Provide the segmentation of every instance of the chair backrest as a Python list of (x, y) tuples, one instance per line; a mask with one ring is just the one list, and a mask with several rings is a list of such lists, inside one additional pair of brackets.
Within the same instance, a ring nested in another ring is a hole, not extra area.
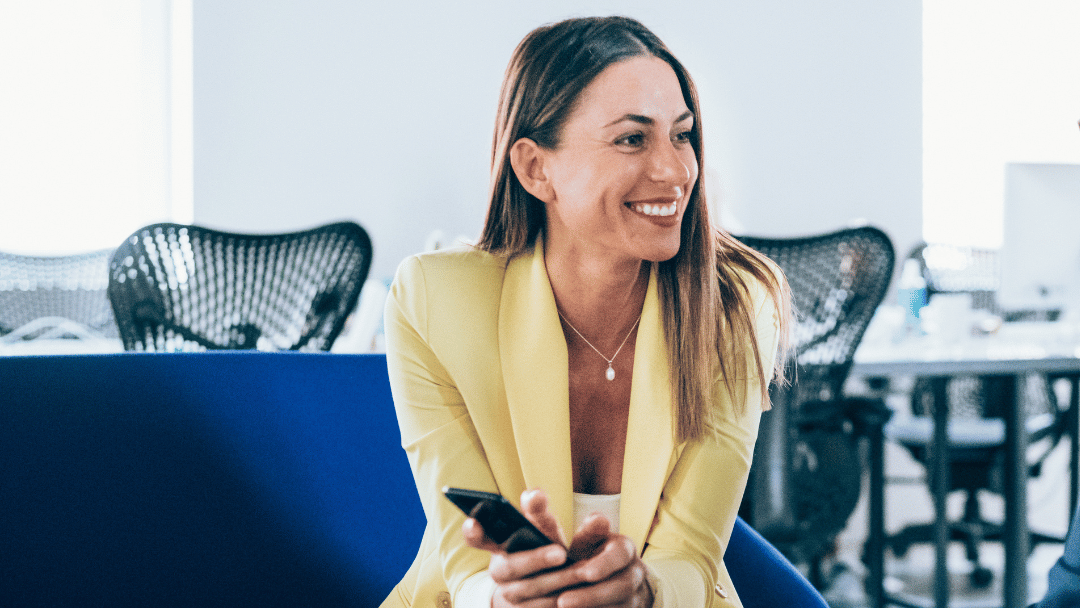
[(852, 365), (855, 352), (878, 306), (884, 297), (894, 272), (895, 256), (891, 241), (885, 233), (875, 227), (861, 226), (813, 236), (792, 238), (736, 237), (743, 243), (769, 257), (783, 270), (790, 286), (797, 317), (792, 336), (797, 372), (794, 384), (796, 404), (810, 399), (827, 400), (838, 397)]
[(150, 225), (135, 232), (116, 250), (110, 262), (108, 292), (125, 349), (160, 352), (231, 349), (328, 351), (343, 328), (348, 316), (354, 309), (371, 265), (372, 243), (363, 228), (352, 222), (340, 222), (300, 232), (277, 234), (241, 234), (224, 232), (197, 226), (166, 223)]
[(118, 332), (106, 293), (108, 282), (108, 262), (112, 253), (110, 249), (64, 256), (31, 256), (0, 252), (0, 336), (8, 334), (36, 320), (49, 318), (66, 319), (106, 337), (116, 337)]
[(751, 476), (741, 511), (755, 528), (793, 560), (813, 566), (843, 527), (858, 501), (862, 476), (858, 452), (843, 424), (844, 420), (857, 424), (841, 401), (843, 385), (849, 374), (857, 346), (890, 284), (895, 262), (893, 247), (885, 232), (866, 225), (809, 237), (789, 238), (738, 237), (740, 241), (771, 258), (782, 269), (791, 288), (796, 317), (792, 335), (794, 358), (789, 364), (790, 384), (770, 390), (774, 408), (762, 417)]

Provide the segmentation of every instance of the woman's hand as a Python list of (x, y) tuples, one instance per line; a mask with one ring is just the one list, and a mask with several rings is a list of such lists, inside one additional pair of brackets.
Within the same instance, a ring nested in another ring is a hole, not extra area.
[[(653, 598), (645, 578), (646, 568), (638, 556), (632, 541), (628, 537), (610, 533), (610, 523), (603, 515), (595, 514), (587, 519), (577, 533), (569, 550), (556, 543), (537, 549), (507, 554), (485, 536), (481, 526), (473, 519), (467, 519), (462, 531), (468, 545), (492, 552), (489, 573), (497, 586), (492, 602), (492, 607), (570, 608), (598, 606), (651, 607)], [(542, 491), (529, 491), (522, 495), (522, 511), (544, 534), (565, 544), (563, 535)]]
[(602, 515), (594, 514), (587, 518), (575, 535), (568, 552), (570, 560), (577, 560), (565, 569), (574, 573), (576, 583), (559, 594), (557, 608), (580, 608), (598, 606), (615, 606), (631, 608), (652, 608), (653, 596), (646, 579), (646, 567), (640, 558), (632, 540), (627, 536), (611, 533), (609, 520)]

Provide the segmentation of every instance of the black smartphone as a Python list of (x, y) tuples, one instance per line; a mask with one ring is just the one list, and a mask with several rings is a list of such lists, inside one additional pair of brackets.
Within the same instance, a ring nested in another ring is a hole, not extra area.
[(532, 524), (523, 514), (501, 495), (482, 491), (444, 487), (443, 494), (463, 511), (466, 515), (475, 519), (482, 525), (487, 536), (508, 553), (532, 549), (554, 543)]

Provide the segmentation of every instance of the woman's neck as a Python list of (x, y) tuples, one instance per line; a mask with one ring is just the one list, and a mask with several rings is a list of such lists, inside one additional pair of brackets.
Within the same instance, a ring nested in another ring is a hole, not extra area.
[(562, 255), (545, 250), (545, 264), (559, 311), (566, 321), (590, 340), (596, 347), (609, 352), (616, 347), (640, 316), (648, 286), (651, 265), (641, 260), (607, 260), (586, 256)]

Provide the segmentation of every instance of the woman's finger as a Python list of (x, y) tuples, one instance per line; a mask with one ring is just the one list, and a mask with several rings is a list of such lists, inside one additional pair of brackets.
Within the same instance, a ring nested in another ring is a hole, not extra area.
[(599, 581), (559, 593), (558, 608), (580, 608), (598, 606), (637, 606), (646, 604), (651, 595), (646, 585), (645, 566), (640, 560), (635, 560), (626, 567)]
[(500, 551), (492, 553), (489, 569), (489, 573), (494, 581), (499, 584), (512, 582), (535, 576), (542, 572), (556, 568), (565, 564), (566, 560), (566, 552), (564, 548), (554, 543), (540, 548), (512, 553), (507, 553)]
[(515, 605), (537, 598), (557, 598), (560, 593), (583, 583), (579, 574), (571, 568), (556, 568), (543, 571), (531, 576), (497, 584), (503, 597), (510, 601)]
[(593, 513), (586, 517), (580, 528), (575, 533), (571, 545), (568, 549), (568, 562), (577, 562), (593, 556), (599, 551), (611, 535), (611, 528), (609, 520), (601, 513)]
[(485, 534), (483, 527), (472, 517), (466, 519), (462, 527), (462, 533), (466, 543), (471, 547), (484, 550), (493, 553), (501, 551), (501, 548)]
[(625, 569), (633, 562), (638, 561), (632, 540), (622, 535), (612, 535), (601, 545), (600, 550), (590, 557), (575, 565), (574, 569), (578, 572), (583, 580), (589, 582), (597, 582), (608, 578)]
[(527, 490), (521, 494), (522, 512), (542, 533), (550, 539), (565, 546), (566, 542), (565, 537), (556, 517), (549, 509), (547, 495), (541, 490)]
[(497, 608), (557, 608), (557, 597), (551, 596), (541, 597), (525, 600), (513, 600), (504, 595), (501, 587), (496, 590), (492, 600), (492, 607)]

